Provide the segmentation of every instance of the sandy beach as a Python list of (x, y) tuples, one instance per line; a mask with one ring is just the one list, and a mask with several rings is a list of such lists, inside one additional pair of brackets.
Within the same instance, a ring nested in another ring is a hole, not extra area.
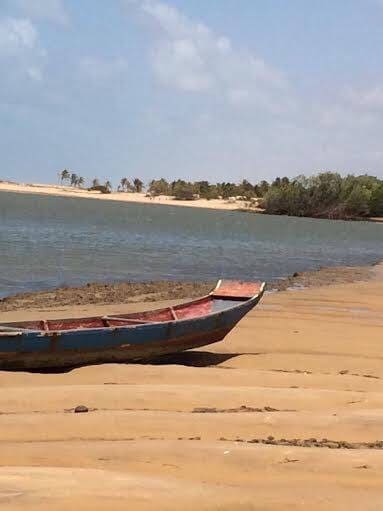
[[(170, 357), (155, 365), (124, 364), (83, 367), (65, 373), (51, 374), (0, 372), (0, 401), (1, 421), (0, 509), (12, 510), (112, 510), (126, 509), (143, 510), (305, 510), (316, 511), (360, 509), (378, 511), (383, 503), (383, 363), (382, 331), (383, 325), (383, 267), (378, 266), (371, 280), (267, 294), (260, 306), (247, 316), (223, 342), (199, 350)], [(126, 311), (159, 306), (155, 303), (114, 304), (38, 307), (29, 311), (28, 317), (51, 317)], [(0, 312), (1, 321), (26, 317), (20, 310)], [(89, 413), (73, 413), (73, 408), (81, 403), (89, 408)]]
[[(246, 203), (243, 201), (237, 201), (233, 202), (221, 199), (199, 199), (191, 201), (175, 200), (171, 197), (167, 196), (158, 196), (154, 198), (147, 197), (145, 193), (135, 193), (113, 192), (109, 194), (105, 194), (95, 191), (90, 191), (85, 189), (67, 186), (39, 184), (33, 184), (15, 183), (0, 181), (0, 192), (5, 191), (18, 193), (82, 198), (134, 203), (178, 206), (222, 210), (240, 210), (246, 208)], [(256, 211), (253, 207), (252, 211)]]

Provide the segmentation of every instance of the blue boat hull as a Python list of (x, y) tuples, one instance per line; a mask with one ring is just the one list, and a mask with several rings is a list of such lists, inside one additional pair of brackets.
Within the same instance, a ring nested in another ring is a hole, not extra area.
[(162, 355), (183, 351), (221, 341), (250, 310), (257, 304), (263, 294), (242, 302), (226, 300), (224, 306), (218, 304), (217, 310), (210, 314), (196, 318), (144, 324), (128, 327), (124, 326), (83, 330), (70, 330), (59, 332), (23, 332), (22, 335), (9, 334), (0, 336), (0, 369), (17, 370), (29, 369), (74, 367), (79, 365), (146, 360)]

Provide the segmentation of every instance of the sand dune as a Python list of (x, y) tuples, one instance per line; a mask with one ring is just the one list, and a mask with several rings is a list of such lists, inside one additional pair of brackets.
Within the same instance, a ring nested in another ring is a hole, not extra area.
[[(50, 374), (0, 372), (0, 433), (1, 451), (0, 476), (0, 509), (169, 510), (315, 510), (380, 510), (383, 502), (383, 450), (377, 442), (383, 440), (383, 280), (377, 280), (267, 295), (262, 305), (243, 320), (224, 342), (200, 350), (171, 357), (156, 365), (105, 365), (79, 368), (66, 373)], [(70, 306), (58, 310), (29, 310), (29, 317), (70, 316), (74, 311)], [(288, 444), (312, 438), (333, 441), (304, 447)], [(78, 314), (98, 312), (109, 308), (82, 306)], [(20, 311), (0, 313), (0, 320), (16, 319)], [(72, 413), (78, 403), (89, 407), (89, 413)], [(140, 304), (120, 305), (122, 311), (141, 308)]]

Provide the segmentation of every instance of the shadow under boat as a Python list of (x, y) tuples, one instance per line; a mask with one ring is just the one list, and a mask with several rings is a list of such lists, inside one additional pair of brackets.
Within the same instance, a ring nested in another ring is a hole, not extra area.
[[(204, 368), (211, 367), (215, 367), (239, 356), (243, 355), (243, 353), (217, 353), (206, 351), (196, 351), (192, 350), (171, 354), (163, 355), (145, 360), (137, 361), (120, 361), (114, 362), (119, 365), (157, 366), (175, 365), (189, 367), (199, 367)], [(7, 371), (13, 371), (26, 372), (34, 374), (64, 374), (83, 367), (102, 365), (104, 362), (94, 364), (82, 363), (68, 367), (52, 367), (9, 370)]]

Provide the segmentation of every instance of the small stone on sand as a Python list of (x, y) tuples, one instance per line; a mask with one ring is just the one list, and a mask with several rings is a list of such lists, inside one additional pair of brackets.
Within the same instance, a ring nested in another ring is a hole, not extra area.
[(87, 406), (83, 405), (79, 405), (75, 407), (74, 412), (75, 413), (87, 413), (89, 410)]

